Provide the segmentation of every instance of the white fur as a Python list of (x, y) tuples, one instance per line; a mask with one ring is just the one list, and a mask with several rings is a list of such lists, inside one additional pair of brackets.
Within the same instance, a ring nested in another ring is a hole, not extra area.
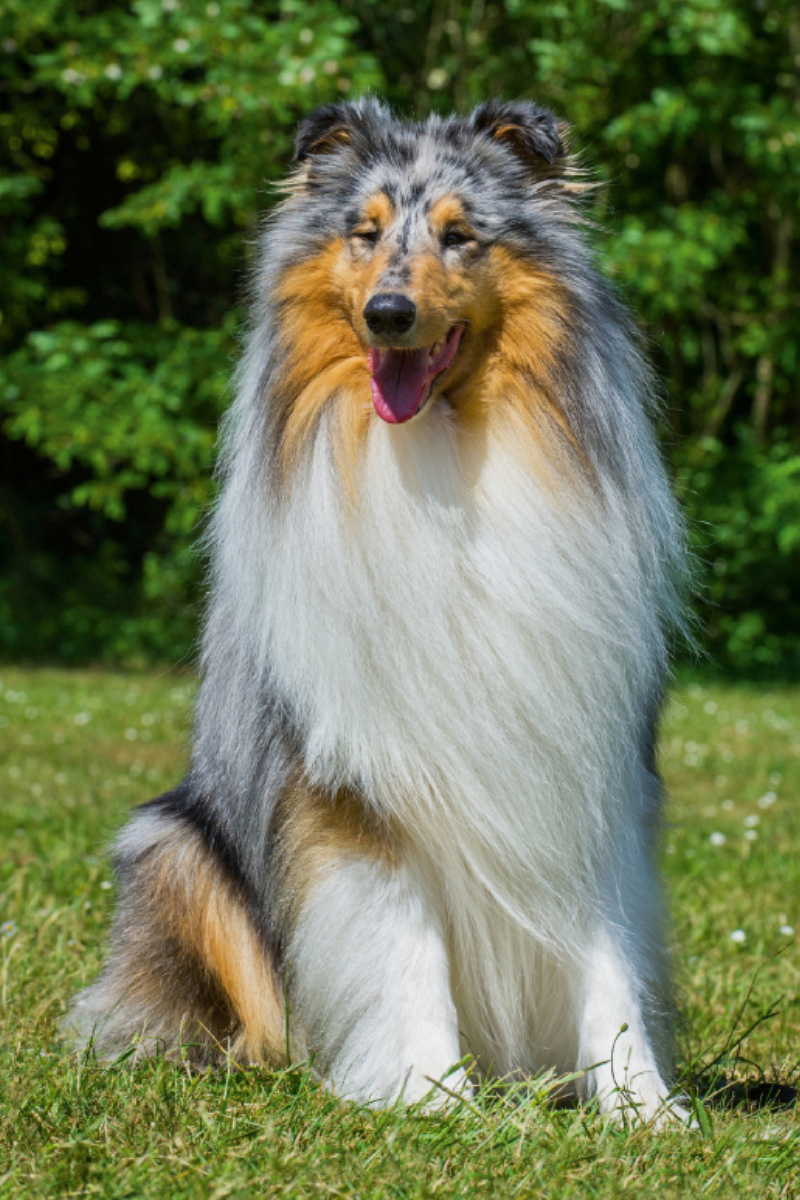
[[(286, 955), (293, 1006), (289, 1021), (300, 1020), (302, 1042), (317, 1055), (315, 1065), (342, 1096), (378, 1104), (419, 1101), (431, 1093), (429, 1103), (440, 1103), (449, 1093), (432, 1091), (434, 1081), (448, 1074), (460, 1056), (456, 1010), (449, 989), (448, 959), (441, 917), (429, 900), (424, 880), (406, 866), (391, 867), (383, 863), (355, 857), (341, 860), (313, 892)], [(465, 1072), (459, 1068), (446, 1079), (448, 1089), (465, 1086)]]
[[(532, 463), (525, 431), (507, 425), (478, 448), (460, 434), (444, 401), (404, 427), (372, 426), (353, 503), (335, 471), (329, 413), (322, 421), (284, 502), (242, 487), (253, 475), (239, 462), (217, 516), (218, 588), (228, 590), (234, 633), (290, 702), (305, 736), (305, 768), (321, 787), (356, 786), (378, 813), (401, 827), (411, 849), (403, 881), (379, 880), (362, 864), (339, 868), (322, 886), (295, 938), (293, 971), (299, 1011), (324, 1071), (362, 1099), (396, 1096), (410, 1070), (406, 1095), (420, 1095), (420, 1076), (437, 1076), (466, 1049), (493, 1075), (546, 1068), (569, 1071), (607, 1060), (623, 1023), (629, 1025), (614, 1053), (627, 1063), (620, 1076), (649, 1115), (664, 1097), (668, 1038), (660, 902), (647, 843), (659, 790), (645, 763), (665, 653), (662, 625), (674, 602), (668, 575), (673, 513), (644, 419), (631, 401), (629, 418), (638, 444), (641, 508), (608, 478), (594, 490), (570, 464)], [(462, 1045), (456, 1048), (442, 988), (439, 936), (444, 938)], [(609, 1069), (599, 1068), (584, 1089), (609, 1095)], [(238, 443), (244, 459), (259, 452), (252, 438)]]

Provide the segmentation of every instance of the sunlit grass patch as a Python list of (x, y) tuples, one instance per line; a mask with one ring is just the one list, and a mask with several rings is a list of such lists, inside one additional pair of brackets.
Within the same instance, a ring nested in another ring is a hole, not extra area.
[[(69, 997), (98, 971), (115, 892), (105, 848), (131, 806), (175, 784), (185, 763), (194, 687), (191, 677), (28, 671), (0, 668), (0, 1152), (0, 1194), (43, 1196), (221, 1197), (231, 1195), (451, 1196), (470, 1195), (641, 1196), (800, 1196), (800, 1120), (795, 1109), (779, 1107), (800, 1080), (800, 959), (795, 932), (800, 925), (800, 690), (689, 684), (678, 689), (667, 710), (662, 739), (662, 765), (673, 797), (663, 838), (663, 861), (671, 898), (684, 1023), (683, 1057), (688, 1087), (729, 1089), (708, 1107), (708, 1120), (693, 1131), (628, 1129), (602, 1121), (591, 1111), (554, 1109), (547, 1079), (502, 1090), (483, 1087), (473, 1102), (433, 1116), (409, 1109), (373, 1112), (341, 1105), (312, 1081), (304, 1066), (276, 1074), (253, 1068), (196, 1074), (162, 1061), (111, 1068), (65, 1054), (58, 1042), (57, 1025)], [(756, 1085), (784, 1084), (782, 1093)]]

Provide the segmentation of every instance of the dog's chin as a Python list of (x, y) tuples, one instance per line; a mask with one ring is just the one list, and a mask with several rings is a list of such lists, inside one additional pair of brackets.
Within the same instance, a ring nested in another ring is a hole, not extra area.
[(444, 341), (418, 347), (373, 347), (368, 352), (373, 404), (377, 415), (388, 424), (403, 424), (415, 418), (424, 410), (457, 357), (465, 327), (464, 323), (456, 323), (450, 328)]

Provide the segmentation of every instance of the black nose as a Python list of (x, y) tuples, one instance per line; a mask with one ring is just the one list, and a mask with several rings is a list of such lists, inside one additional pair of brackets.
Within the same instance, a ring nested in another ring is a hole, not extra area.
[(364, 307), (364, 317), (371, 332), (384, 335), (405, 333), (412, 327), (416, 318), (416, 306), (411, 299), (401, 293), (384, 293), (373, 296)]

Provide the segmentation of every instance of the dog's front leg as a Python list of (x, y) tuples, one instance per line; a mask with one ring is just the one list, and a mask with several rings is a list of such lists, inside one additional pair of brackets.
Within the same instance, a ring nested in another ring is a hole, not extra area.
[[(430, 1094), (428, 1103), (435, 1106), (447, 1101), (448, 1092), (433, 1087), (460, 1059), (456, 1012), (450, 990), (448, 962), (440, 918), (414, 870), (404, 863), (345, 851), (325, 866), (324, 872), (307, 891), (294, 923), (288, 947), (290, 1021), (296, 1021), (316, 1068), (338, 1094), (362, 1102), (386, 1105), (394, 1101), (414, 1102)], [(460, 1067), (446, 1078), (445, 1085), (450, 1091), (468, 1089), (465, 1073)]]
[(670, 1070), (667, 1014), (659, 1010), (668, 997), (658, 995), (659, 981), (641, 948), (625, 937), (619, 926), (610, 924), (606, 927), (598, 927), (590, 940), (583, 966), (579, 1021), (579, 1068), (588, 1070), (586, 1093), (598, 1096), (601, 1112), (647, 1121), (685, 1114), (677, 1105), (667, 1106), (670, 1089), (666, 1079)]

